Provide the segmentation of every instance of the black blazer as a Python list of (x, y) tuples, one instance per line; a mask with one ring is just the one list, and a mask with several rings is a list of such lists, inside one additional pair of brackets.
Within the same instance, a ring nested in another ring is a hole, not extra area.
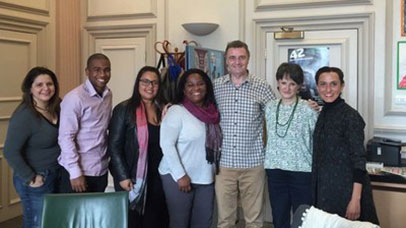
[(112, 174), (116, 191), (124, 190), (120, 187), (119, 182), (126, 179), (130, 179), (134, 182), (136, 176), (137, 164), (139, 153), (139, 147), (137, 137), (137, 131), (134, 113), (130, 113), (129, 104), (129, 100), (126, 100), (115, 106), (110, 123), (109, 128), (108, 153), (111, 157), (109, 165), (109, 168)]

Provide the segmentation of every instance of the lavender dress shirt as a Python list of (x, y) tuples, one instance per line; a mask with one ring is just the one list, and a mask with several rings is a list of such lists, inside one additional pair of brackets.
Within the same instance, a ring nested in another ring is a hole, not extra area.
[(60, 124), (58, 141), (61, 148), (61, 154), (58, 159), (59, 164), (63, 166), (70, 174), (70, 179), (76, 178), (82, 175), (87, 176), (102, 176), (107, 172), (108, 166), (108, 158), (106, 153), (107, 147), (107, 132), (109, 121), (111, 116), (112, 100), (112, 92), (106, 87), (101, 97), (96, 91), (89, 80), (87, 78), (86, 82), (66, 94), (61, 104)]

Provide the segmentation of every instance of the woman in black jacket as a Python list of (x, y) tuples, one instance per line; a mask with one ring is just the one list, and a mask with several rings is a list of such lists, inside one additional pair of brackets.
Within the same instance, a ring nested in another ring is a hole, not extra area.
[(366, 153), (364, 147), (364, 130), (365, 124), (360, 114), (345, 102), (341, 97), (341, 93), (344, 87), (344, 77), (343, 73), (339, 68), (331, 67), (323, 67), (318, 70), (316, 74), (316, 80), (319, 93), (325, 104), (318, 118), (313, 136), (314, 140), (313, 161), (313, 167), (312, 171), (313, 179), (313, 186), (314, 206), (329, 213), (337, 214), (350, 220), (368, 221), (375, 224), (379, 224), (374, 204), (369, 177), (366, 171)]
[(135, 83), (132, 97), (118, 104), (114, 109), (109, 128), (109, 141), (108, 152), (111, 157), (110, 164), (110, 170), (113, 176), (116, 191), (129, 191), (130, 203), (128, 227), (134, 228), (135, 227), (139, 228), (160, 227), (164, 228), (168, 226), (168, 214), (164, 194), (160, 177), (158, 171), (158, 166), (162, 157), (162, 153), (159, 143), (159, 133), (161, 118), (160, 114), (161, 112), (159, 100), (160, 84), (160, 75), (158, 69), (148, 66), (144, 66), (138, 73)]

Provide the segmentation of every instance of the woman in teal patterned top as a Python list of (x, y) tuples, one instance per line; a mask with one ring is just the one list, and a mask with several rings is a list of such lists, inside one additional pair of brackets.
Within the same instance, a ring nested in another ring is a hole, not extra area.
[(311, 185), (312, 147), (312, 136), (315, 124), (317, 120), (317, 113), (311, 109), (307, 102), (303, 100), (297, 95), (303, 83), (303, 72), (299, 65), (291, 63), (282, 63), (279, 67), (276, 74), (278, 89), (282, 99), (270, 101), (266, 106), (265, 111), (267, 134), (267, 142), (264, 167), (265, 167), (268, 179), (268, 187), (272, 210), (273, 221), (275, 228), (289, 228), (291, 210), (295, 211), (300, 204), (312, 204)]

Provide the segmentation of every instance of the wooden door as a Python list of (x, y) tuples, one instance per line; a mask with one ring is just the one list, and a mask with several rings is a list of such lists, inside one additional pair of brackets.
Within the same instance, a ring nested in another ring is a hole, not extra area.
[[(111, 64), (111, 78), (108, 84), (108, 86), (111, 90), (113, 94), (113, 107), (122, 101), (128, 99), (132, 94), (133, 88), (137, 73), (142, 67), (146, 65), (146, 38), (112, 38), (110, 39), (97, 39), (95, 42), (96, 51), (104, 54), (109, 57)], [(112, 176), (109, 173), (107, 192), (114, 191)]]

